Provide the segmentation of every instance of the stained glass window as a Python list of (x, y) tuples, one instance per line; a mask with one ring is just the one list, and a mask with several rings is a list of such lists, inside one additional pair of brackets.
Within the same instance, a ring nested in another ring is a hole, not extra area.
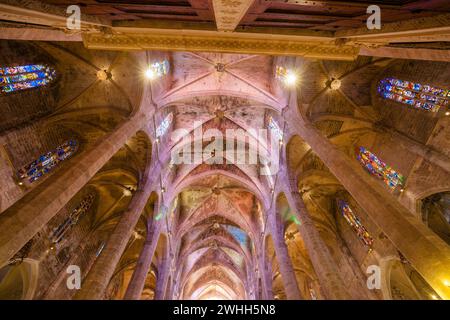
[(343, 200), (338, 200), (339, 209), (341, 213), (347, 222), (352, 228), (363, 243), (368, 247), (372, 247), (374, 240), (366, 229), (362, 224), (359, 219), (353, 212), (347, 202)]
[(147, 71), (147, 76), (150, 78), (157, 78), (161, 77), (169, 72), (170, 65), (167, 59), (162, 61), (160, 61), (152, 63)]
[(21, 169), (20, 169), (18, 173), (21, 180), (27, 180), (31, 183), (37, 180), (52, 170), (56, 166), (61, 162), (72, 156), (76, 152), (77, 148), (77, 142), (74, 140), (70, 140), (59, 146), (54, 150), (42, 155), (37, 159)]
[(358, 152), (357, 158), (362, 165), (373, 175), (381, 179), (392, 189), (394, 189), (398, 186), (402, 186), (404, 183), (404, 176), (397, 172), (371, 152), (364, 147), (360, 146)]
[(276, 66), (275, 74), (275, 78), (279, 80), (283, 80), (287, 75), (288, 72), (287, 69), (282, 66)]
[(282, 141), (283, 137), (283, 132), (278, 125), (274, 119), (270, 116), (269, 119), (268, 123), (268, 127), (272, 134), (280, 141)]
[(26, 89), (38, 87), (47, 85), (55, 79), (56, 73), (54, 69), (48, 66), (40, 64), (36, 64), (34, 65), (29, 65), (0, 68), (0, 91), (4, 94)]
[(68, 217), (57, 227), (53, 231), (51, 237), (51, 241), (55, 244), (59, 243), (67, 232), (73, 226), (77, 223), (81, 216), (88, 212), (93, 203), (95, 197), (95, 193), (91, 193), (84, 197), (81, 201), (76, 208), (74, 208)]
[(156, 131), (156, 137), (158, 138), (162, 136), (166, 133), (170, 126), (172, 122), (173, 118), (173, 113), (169, 113), (160, 124), (157, 128)]
[(434, 112), (438, 111), (440, 107), (444, 107), (448, 105), (450, 94), (450, 89), (443, 89), (421, 84), (394, 78), (386, 78), (381, 80), (378, 87), (378, 91), (383, 98), (390, 99), (420, 109)]

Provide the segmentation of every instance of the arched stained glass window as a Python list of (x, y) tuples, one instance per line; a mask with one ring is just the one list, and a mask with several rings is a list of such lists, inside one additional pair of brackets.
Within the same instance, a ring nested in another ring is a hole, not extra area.
[(394, 189), (398, 186), (402, 186), (404, 183), (404, 176), (397, 172), (371, 152), (361, 145), (357, 151), (357, 158), (362, 165), (373, 175), (381, 179), (392, 189)]
[(274, 119), (270, 116), (269, 119), (268, 123), (268, 127), (273, 135), (280, 141), (282, 141), (283, 137), (283, 132), (279, 126)]
[(70, 140), (59, 146), (54, 150), (42, 155), (37, 159), (21, 169), (20, 169), (18, 173), (21, 180), (27, 180), (31, 183), (37, 180), (52, 170), (56, 166), (61, 162), (72, 156), (76, 152), (77, 148), (77, 142), (74, 140)]
[(53, 244), (57, 244), (63, 239), (65, 234), (77, 223), (81, 216), (88, 212), (93, 203), (95, 197), (95, 193), (90, 193), (84, 197), (77, 207), (73, 209), (69, 216), (58, 226), (54, 228), (52, 234), (50, 238)]
[(27, 65), (21, 66), (0, 68), (0, 87), (1, 93), (5, 94), (21, 90), (44, 86), (48, 84), (54, 80), (56, 76), (56, 73), (54, 69), (48, 66), (40, 64), (36, 64), (32, 65)]
[(158, 61), (151, 64), (150, 65), (146, 72), (146, 76), (150, 79), (155, 79), (161, 77), (169, 72), (170, 65), (168, 61), (169, 60), (161, 60), (163, 61)]
[(378, 91), (383, 98), (389, 99), (420, 109), (433, 112), (438, 111), (440, 107), (444, 107), (447, 106), (450, 98), (450, 89), (443, 89), (421, 84), (394, 78), (386, 78), (381, 80), (378, 87)]
[(162, 136), (166, 133), (170, 126), (173, 120), (173, 114), (172, 112), (167, 115), (157, 128), (156, 131), (156, 137), (158, 138)]
[(372, 237), (356, 215), (355, 215), (350, 207), (346, 201), (342, 200), (338, 200), (338, 204), (339, 210), (347, 222), (352, 228), (355, 232), (360, 240), (368, 247), (372, 247), (374, 241)]
[(288, 72), (287, 69), (282, 66), (276, 66), (275, 74), (275, 78), (279, 80), (283, 80), (287, 75)]

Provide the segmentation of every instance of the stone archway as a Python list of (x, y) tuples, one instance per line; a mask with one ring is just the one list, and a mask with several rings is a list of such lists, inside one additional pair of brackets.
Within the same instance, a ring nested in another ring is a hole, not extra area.
[(450, 191), (445, 191), (447, 192), (442, 192), (433, 194), (421, 200), (421, 213), (422, 221), (434, 232), (443, 240), (450, 245)]
[(4, 265), (0, 270), (0, 300), (32, 300), (34, 296), (37, 287), (39, 267), (39, 262), (28, 258), (17, 264)]
[(388, 300), (440, 300), (439, 296), (410, 264), (406, 261), (397, 257), (391, 256), (384, 259), (383, 258), (380, 264), (381, 268), (381, 275), (382, 279), (381, 284), (381, 288), (383, 299)]

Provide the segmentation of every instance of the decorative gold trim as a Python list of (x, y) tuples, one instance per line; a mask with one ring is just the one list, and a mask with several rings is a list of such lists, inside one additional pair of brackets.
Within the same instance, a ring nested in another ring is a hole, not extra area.
[(350, 61), (356, 59), (359, 52), (359, 48), (345, 45), (338, 47), (331, 43), (318, 42), (303, 40), (274, 39), (263, 34), (253, 35), (250, 37), (246, 37), (242, 34), (230, 33), (226, 36), (216, 31), (210, 35), (203, 35), (183, 34), (182, 32), (161, 34), (156, 31), (145, 33), (114, 34), (107, 36), (101, 33), (91, 33), (83, 34), (83, 41), (86, 48), (91, 49), (120, 50), (151, 50), (196, 51), (236, 53), (300, 56), (311, 58), (337, 60), (345, 60)]

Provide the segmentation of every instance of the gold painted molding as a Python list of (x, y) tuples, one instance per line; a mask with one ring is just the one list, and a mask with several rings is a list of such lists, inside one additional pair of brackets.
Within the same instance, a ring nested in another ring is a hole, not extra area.
[(106, 36), (102, 33), (87, 33), (83, 34), (83, 41), (86, 48), (91, 49), (118, 50), (157, 50), (180, 51), (198, 51), (251, 54), (262, 54), (277, 55), (300, 56), (311, 58), (334, 60), (345, 60), (350, 61), (356, 59), (359, 52), (359, 47), (345, 45), (337, 46), (332, 42), (326, 42), (312, 41), (304, 39), (298, 39), (270, 36), (262, 34), (247, 36), (242, 33), (227, 33), (213, 32), (206, 34), (191, 34), (183, 33), (182, 29), (177, 32), (167, 33), (161, 33), (156, 30), (144, 33), (126, 33), (122, 30), (121, 34), (115, 33)]

